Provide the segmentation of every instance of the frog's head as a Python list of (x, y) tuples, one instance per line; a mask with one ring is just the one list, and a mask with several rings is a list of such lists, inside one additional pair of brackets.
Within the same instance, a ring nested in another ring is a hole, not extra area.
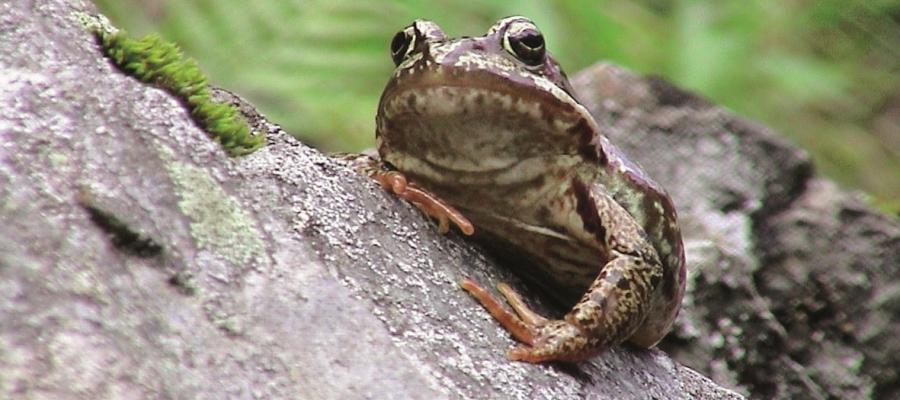
[(376, 136), (380, 155), (403, 172), (439, 180), (453, 174), (481, 174), (493, 171), (505, 171), (524, 160), (541, 159), (551, 162), (575, 162), (575, 158), (598, 157), (598, 150), (592, 142), (596, 136), (597, 126), (587, 110), (579, 104), (563, 71), (547, 51), (543, 35), (534, 23), (526, 18), (517, 16), (501, 19), (482, 37), (447, 38), (439, 26), (430, 21), (418, 20), (395, 35), (390, 46), (391, 57), (397, 66), (385, 88), (378, 108)]
[(391, 56), (397, 68), (395, 75), (404, 70), (428, 68), (431, 64), (467, 71), (484, 71), (511, 77), (541, 77), (545, 82), (533, 82), (539, 84), (544, 83), (553, 84), (571, 96), (573, 92), (563, 71), (547, 50), (543, 35), (535, 24), (526, 17), (514, 16), (502, 19), (493, 25), (484, 36), (449, 39), (436, 23), (426, 20), (418, 20), (395, 34), (390, 46)]

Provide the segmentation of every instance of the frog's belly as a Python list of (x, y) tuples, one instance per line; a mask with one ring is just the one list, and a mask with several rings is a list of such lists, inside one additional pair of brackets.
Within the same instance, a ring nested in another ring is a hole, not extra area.
[(581, 297), (596, 278), (606, 261), (604, 254), (598, 249), (586, 245), (572, 238), (555, 232), (543, 231), (539, 229), (529, 229), (523, 226), (512, 226), (508, 223), (480, 219), (472, 219), (476, 226), (476, 239), (487, 247), (490, 252), (499, 256), (502, 262), (515, 270), (518, 275), (540, 286), (559, 301), (567, 305), (572, 305)]

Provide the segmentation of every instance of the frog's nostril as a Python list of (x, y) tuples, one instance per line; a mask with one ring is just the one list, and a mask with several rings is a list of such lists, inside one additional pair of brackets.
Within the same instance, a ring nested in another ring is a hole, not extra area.
[(485, 49), (483, 44), (481, 43), (477, 43), (477, 42), (473, 44), (472, 49), (476, 51), (482, 51)]

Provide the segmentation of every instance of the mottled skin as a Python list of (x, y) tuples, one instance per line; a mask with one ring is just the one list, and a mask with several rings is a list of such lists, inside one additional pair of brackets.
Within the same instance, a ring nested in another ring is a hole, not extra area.
[(448, 39), (434, 22), (419, 20), (397, 34), (390, 47), (397, 67), (385, 88), (377, 111), (377, 149), (389, 172), (370, 170), (370, 174), (391, 191), (411, 201), (447, 226), (448, 218), (469, 235), (474, 225), (476, 236), (516, 254), (522, 262), (523, 273), (577, 302), (562, 320), (548, 320), (530, 311), (515, 292), (505, 284), (498, 287), (516, 313), (508, 312), (496, 299), (469, 279), (460, 283), (522, 344), (509, 351), (510, 359), (530, 362), (582, 360), (626, 340), (643, 347), (653, 346), (667, 333), (680, 308), (685, 278), (683, 247), (673, 204), (665, 192), (609, 143), (588, 111), (578, 103), (563, 71), (544, 49), (543, 37), (531, 21), (520, 16), (499, 20), (483, 37)]

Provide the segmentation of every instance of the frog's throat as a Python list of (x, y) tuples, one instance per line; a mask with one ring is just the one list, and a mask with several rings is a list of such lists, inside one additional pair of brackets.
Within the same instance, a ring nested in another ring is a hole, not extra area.
[(595, 123), (581, 106), (555, 102), (546, 103), (544, 99), (522, 96), (489, 88), (448, 86), (417, 87), (392, 92), (383, 96), (377, 120), (377, 142), (382, 156), (399, 168), (403, 158), (420, 158), (425, 168), (464, 173), (495, 173), (524, 165), (524, 174), (530, 176), (531, 166), (538, 159), (575, 164), (576, 159), (596, 162), (602, 153), (596, 141)]
[(544, 179), (552, 172), (557, 171), (565, 174), (567, 170), (573, 170), (582, 163), (579, 157), (566, 155), (553, 158), (547, 157), (538, 157), (519, 159), (512, 163), (505, 164), (497, 168), (472, 168), (473, 162), (456, 162), (445, 159), (437, 159), (434, 152), (423, 152), (414, 156), (410, 154), (399, 154), (394, 152), (386, 151), (383, 157), (399, 170), (410, 172), (419, 181), (427, 181), (437, 185), (492, 186), (506, 187)]

